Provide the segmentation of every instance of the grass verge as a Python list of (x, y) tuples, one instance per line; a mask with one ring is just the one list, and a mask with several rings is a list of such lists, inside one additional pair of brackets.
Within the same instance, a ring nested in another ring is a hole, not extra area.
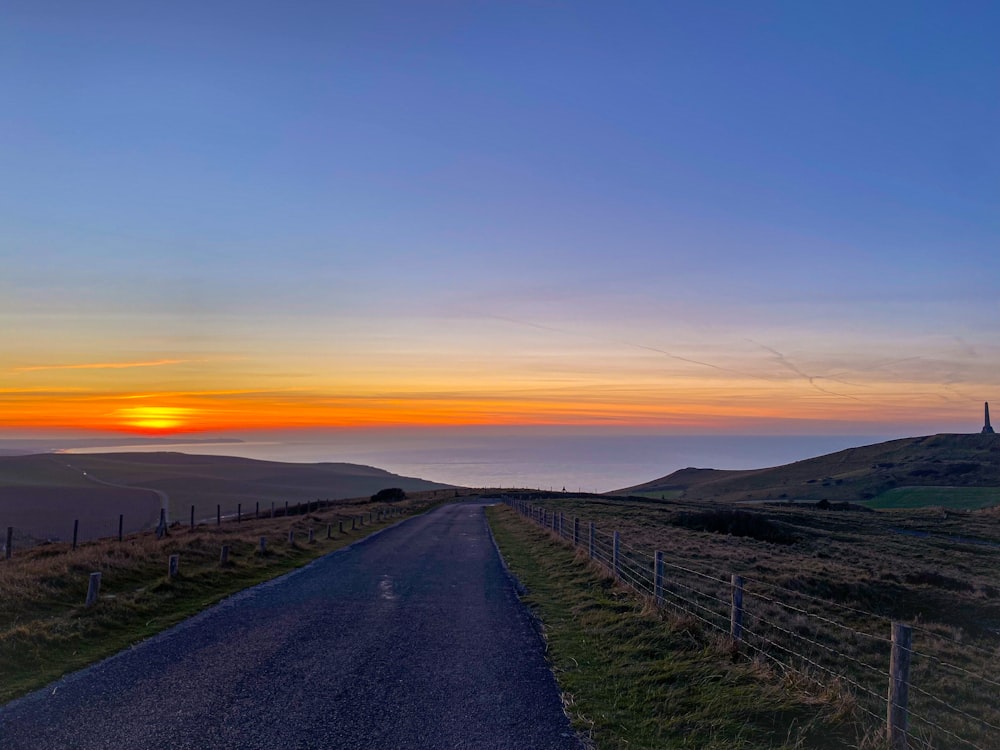
[(725, 642), (704, 632), (694, 620), (668, 616), (599, 572), (584, 558), (502, 505), (487, 509), (492, 531), (510, 569), (528, 589), (524, 599), (540, 619), (548, 645), (548, 652), (574, 726), (600, 750), (690, 748), (740, 750), (875, 747), (849, 717), (850, 702), (836, 693), (814, 694), (793, 677), (781, 677), (762, 664), (733, 658)]
[[(45, 685), (63, 675), (89, 665), (169, 627), (236, 592), (285, 573), (400, 520), (400, 515), (377, 520), (377, 511), (385, 505), (347, 504), (304, 515), (199, 526), (192, 530), (175, 524), (166, 538), (159, 540), (150, 532), (127, 536), (122, 542), (107, 540), (85, 543), (72, 551), (67, 544), (41, 545), (0, 563), (0, 656), (0, 704)], [(84, 609), (89, 573), (102, 571), (101, 596), (96, 606)], [(426, 511), (441, 501), (417, 500), (395, 505), (398, 514), (406, 515)], [(167, 559), (172, 553), (180, 555), (180, 576), (167, 579)], [(376, 521), (352, 528), (352, 519), (374, 511)], [(230, 545), (229, 564), (220, 565), (221, 545)], [(267, 537), (266, 554), (259, 554), (259, 539)]]

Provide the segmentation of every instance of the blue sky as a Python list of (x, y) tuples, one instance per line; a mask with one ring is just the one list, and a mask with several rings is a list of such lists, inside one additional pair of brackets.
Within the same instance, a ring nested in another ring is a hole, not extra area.
[[(311, 398), (352, 397), (376, 381), (380, 394), (417, 399), (483, 390), (568, 389), (579, 399), (633, 390), (623, 421), (649, 400), (662, 376), (665, 398), (687, 414), (699, 404), (777, 403), (805, 398), (821, 422), (899, 426), (903, 411), (936, 402), (919, 424), (949, 428), (1000, 384), (997, 240), (1000, 236), (1000, 7), (987, 3), (127, 3), (9, 2), (0, 29), (0, 222), (0, 312), (8, 369), (0, 388), (28, 390), (16, 367), (175, 358), (203, 362), (182, 373), (144, 367), (141, 382), (110, 371), (100, 387), (111, 393), (187, 391), (255, 379), (260, 390), (293, 388)], [(813, 374), (849, 381), (838, 396), (816, 389)], [(763, 395), (735, 372), (771, 384)], [(887, 393), (899, 400), (892, 414), (881, 411)], [(392, 380), (393, 362), (414, 374)], [(43, 378), (30, 388), (71, 386)]]

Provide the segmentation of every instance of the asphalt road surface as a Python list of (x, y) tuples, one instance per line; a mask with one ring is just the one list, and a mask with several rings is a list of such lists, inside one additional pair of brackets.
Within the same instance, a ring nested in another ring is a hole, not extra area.
[(4, 750), (233, 748), (419, 750), (451, 749), (578, 750), (580, 746), (562, 710), (559, 692), (543, 655), (544, 646), (502, 565), (489, 535), (482, 504), (454, 504), (407, 521), (279, 579), (243, 592), (153, 639), (0, 708), (0, 747)]

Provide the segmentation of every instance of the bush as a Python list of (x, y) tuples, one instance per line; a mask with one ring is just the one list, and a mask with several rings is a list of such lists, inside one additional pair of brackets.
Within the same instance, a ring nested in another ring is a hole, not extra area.
[(715, 510), (697, 513), (683, 513), (673, 523), (688, 529), (752, 538), (767, 542), (781, 544), (791, 544), (795, 542), (795, 537), (787, 532), (778, 524), (762, 515), (745, 511), (721, 510)]
[(371, 497), (371, 502), (398, 502), (406, 499), (407, 497), (404, 491), (399, 488), (389, 488), (381, 490)]

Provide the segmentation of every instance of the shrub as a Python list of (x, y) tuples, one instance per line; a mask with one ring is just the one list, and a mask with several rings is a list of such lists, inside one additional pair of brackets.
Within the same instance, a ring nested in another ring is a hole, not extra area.
[(407, 497), (404, 491), (399, 488), (387, 488), (381, 490), (371, 497), (371, 501), (376, 502), (398, 502), (406, 499)]
[(795, 538), (778, 524), (760, 514), (737, 510), (715, 510), (696, 513), (683, 513), (676, 520), (674, 524), (690, 529), (752, 538), (767, 542), (781, 544), (791, 544), (795, 542)]

